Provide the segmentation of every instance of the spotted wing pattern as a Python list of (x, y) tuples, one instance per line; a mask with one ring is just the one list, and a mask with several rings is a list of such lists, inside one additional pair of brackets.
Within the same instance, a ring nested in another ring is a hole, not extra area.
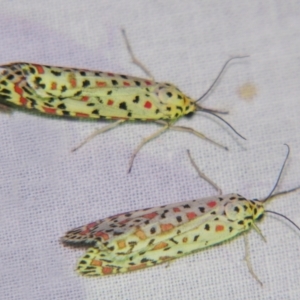
[(214, 245), (231, 238), (244, 231), (248, 230), (256, 219), (263, 214), (264, 209), (261, 203), (246, 199), (238, 194), (230, 194), (220, 197), (212, 197), (196, 200), (140, 210), (116, 215), (69, 231), (62, 239), (62, 243), (69, 246), (84, 246), (89, 248), (83, 257), (79, 260), (77, 269), (80, 274), (87, 276), (96, 276), (123, 273), (159, 264), (197, 251), (206, 247)]
[(97, 118), (135, 120), (143, 120), (147, 121), (160, 119), (173, 120), (196, 110), (195, 101), (186, 96), (173, 85), (166, 83), (157, 83), (150, 80), (105, 72), (101, 72), (68, 68), (46, 66), (26, 63), (16, 63), (2, 66), (2, 72), (0, 76), (0, 103), (10, 103), (47, 114), (83, 118)]

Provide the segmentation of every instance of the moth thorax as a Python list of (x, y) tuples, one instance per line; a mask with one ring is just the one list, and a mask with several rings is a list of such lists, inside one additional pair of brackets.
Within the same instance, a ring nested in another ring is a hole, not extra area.
[(165, 84), (160, 84), (154, 91), (158, 98), (161, 104), (164, 104), (168, 110), (179, 113), (179, 115), (185, 115), (196, 110), (195, 101), (191, 99), (184, 94), (177, 88), (173, 85), (167, 83)]
[(225, 213), (227, 217), (230, 221), (242, 221), (246, 219), (254, 219), (254, 212), (253, 205), (247, 200), (238, 200), (227, 203), (225, 207)]

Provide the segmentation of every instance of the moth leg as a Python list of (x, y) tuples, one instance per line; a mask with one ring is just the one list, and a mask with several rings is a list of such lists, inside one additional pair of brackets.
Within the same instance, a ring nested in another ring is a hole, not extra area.
[(104, 127), (100, 129), (96, 129), (94, 133), (89, 136), (81, 143), (77, 146), (71, 150), (73, 152), (77, 150), (92, 139), (99, 134), (103, 133), (118, 126), (118, 125), (122, 123), (127, 120), (119, 120), (115, 122)]
[(257, 275), (256, 275), (254, 271), (251, 263), (250, 258), (249, 244), (247, 235), (245, 233), (244, 237), (245, 247), (245, 255), (244, 259), (246, 262), (248, 269), (250, 273), (257, 282), (262, 286), (263, 286), (263, 284), (259, 279)]
[(122, 34), (125, 41), (126, 46), (129, 53), (131, 57), (133, 63), (139, 67), (150, 79), (154, 81), (154, 78), (150, 71), (149, 71), (141, 61), (137, 59), (133, 52), (132, 48), (127, 37), (126, 32), (123, 28), (122, 30)]
[(169, 128), (173, 130), (180, 131), (188, 132), (193, 134), (212, 143), (217, 146), (222, 148), (227, 151), (228, 151), (228, 148), (210, 139), (204, 135), (200, 132), (197, 131), (192, 128), (183, 126), (174, 126), (170, 125)]
[(267, 242), (266, 238), (264, 236), (258, 226), (254, 223), (252, 225), (253, 227), (256, 231), (262, 238), (264, 241), (265, 242)]
[(191, 162), (193, 166), (196, 170), (200, 178), (204, 179), (206, 181), (214, 187), (218, 193), (218, 195), (222, 195), (223, 194), (221, 188), (209, 178), (202, 172), (201, 172), (199, 168), (196, 164), (194, 160), (191, 155), (189, 150), (187, 150), (188, 155)]
[(155, 138), (161, 134), (169, 128), (169, 124), (165, 122), (165, 126), (153, 134), (143, 139), (142, 141), (134, 151), (130, 159), (129, 164), (128, 172), (129, 174), (131, 170), (133, 165), (134, 160), (137, 154), (143, 146), (151, 140)]

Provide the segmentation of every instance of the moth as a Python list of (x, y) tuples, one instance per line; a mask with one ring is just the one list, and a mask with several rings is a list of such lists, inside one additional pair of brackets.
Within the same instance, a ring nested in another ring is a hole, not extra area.
[[(260, 233), (255, 223), (267, 212), (274, 213), (287, 218), (281, 214), (265, 209), (266, 201), (276, 196), (294, 191), (300, 187), (274, 194), (285, 164), (289, 154), (289, 150), (275, 185), (267, 197), (262, 200), (249, 200), (238, 194), (221, 195), (139, 210), (118, 214), (68, 231), (60, 241), (67, 246), (88, 248), (86, 253), (78, 260), (77, 271), (80, 275), (89, 276), (98, 276), (130, 272), (170, 261), (220, 243), (244, 233), (253, 227)], [(197, 172), (205, 179), (207, 179), (197, 167)], [(191, 163), (196, 166), (190, 155)], [(288, 219), (292, 223), (300, 230), (298, 226)]]
[(135, 157), (144, 144), (158, 136), (168, 129), (189, 132), (227, 150), (227, 148), (213, 141), (198, 131), (188, 127), (172, 125), (183, 116), (189, 116), (198, 111), (212, 114), (230, 126), (241, 138), (246, 139), (238, 133), (222, 118), (216, 114), (220, 112), (202, 107), (199, 103), (211, 90), (220, 77), (226, 66), (231, 60), (246, 57), (242, 56), (233, 57), (226, 62), (218, 76), (208, 90), (198, 100), (194, 100), (183, 93), (174, 84), (156, 82), (148, 70), (135, 58), (124, 30), (122, 32), (132, 61), (140, 67), (151, 79), (147, 79), (107, 72), (96, 71), (19, 62), (0, 66), (0, 104), (18, 106), (42, 113), (64, 117), (95, 119), (107, 119), (113, 121), (106, 126), (96, 131), (72, 151), (75, 151), (95, 136), (113, 128), (127, 121), (137, 121), (154, 122), (163, 127), (150, 136), (145, 138), (135, 150), (130, 160), (129, 167), (130, 172)]

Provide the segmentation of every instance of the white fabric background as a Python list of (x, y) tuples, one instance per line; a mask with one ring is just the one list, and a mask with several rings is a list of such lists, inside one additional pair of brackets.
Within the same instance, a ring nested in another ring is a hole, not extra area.
[[(77, 260), (85, 251), (61, 247), (58, 240), (67, 230), (121, 212), (214, 195), (215, 191), (205, 182), (198, 178), (186, 155), (186, 149), (190, 149), (200, 168), (223, 188), (223, 193), (236, 192), (250, 198), (261, 198), (267, 195), (273, 185), (286, 153), (284, 143), (291, 145), (291, 155), (279, 189), (284, 190), (300, 184), (300, 142), (299, 138), (300, 112), (300, 1), (237, 1), (231, 0), (215, 1), (154, 1), (86, 1), (72, 0), (24, 1), (2, 0), (0, 14), (1, 64), (17, 61), (24, 61), (116, 72), (144, 77), (144, 73), (131, 63), (120, 32), (121, 26), (126, 29), (135, 53), (148, 67), (159, 81), (172, 82), (189, 95), (196, 98), (206, 91), (224, 63), (230, 56), (250, 54), (249, 58), (231, 63), (217, 87), (203, 105), (210, 108), (227, 110), (231, 113), (225, 117), (248, 141), (242, 141), (212, 117), (197, 114), (191, 119), (182, 118), (178, 124), (193, 127), (230, 148), (229, 152), (222, 151), (211, 144), (186, 133), (168, 132), (144, 147), (137, 157), (131, 175), (125, 174), (130, 156), (142, 138), (158, 129), (154, 124), (129, 123), (97, 137), (75, 154), (69, 151), (97, 128), (106, 125), (106, 122), (73, 121), (33, 115), (17, 110), (11, 116), (0, 114), (0, 160), (1, 238), (0, 299), (292, 299), (298, 299), (300, 291), (300, 233), (283, 220), (268, 214), (259, 225), (267, 240), (266, 244), (253, 229), (249, 235), (251, 258), (255, 272), (264, 284), (263, 288), (250, 276), (244, 261), (244, 241), (241, 237), (223, 245), (211, 248), (175, 261), (167, 267), (163, 265), (128, 274), (91, 279), (80, 277), (73, 271)], [(272, 201), (268, 208), (285, 214), (300, 225), (300, 191)], [(246, 83), (252, 83), (257, 89), (257, 96), (251, 100), (242, 99), (237, 90)]]

